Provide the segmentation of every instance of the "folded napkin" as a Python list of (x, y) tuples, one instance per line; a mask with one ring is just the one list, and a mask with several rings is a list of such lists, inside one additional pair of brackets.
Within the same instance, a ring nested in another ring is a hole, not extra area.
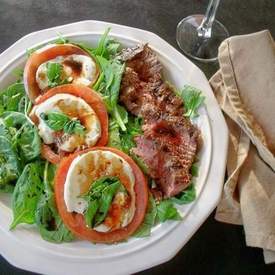
[(216, 219), (223, 222), (238, 224), (243, 224), (247, 246), (263, 248), (266, 263), (275, 262), (275, 45), (270, 32), (266, 30), (252, 34), (232, 37), (224, 41), (219, 48), (219, 60), (220, 70), (209, 80), (218, 101), (225, 115), (229, 130), (229, 143), (227, 169), (228, 177), (224, 187), (222, 198), (216, 212)]

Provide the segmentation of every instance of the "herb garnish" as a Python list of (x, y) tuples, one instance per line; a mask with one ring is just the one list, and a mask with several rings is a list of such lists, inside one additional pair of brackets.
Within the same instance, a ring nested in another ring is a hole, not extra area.
[(82, 125), (78, 119), (72, 119), (66, 115), (58, 112), (50, 112), (46, 114), (42, 112), (40, 115), (41, 119), (46, 123), (48, 127), (55, 131), (59, 131), (63, 130), (65, 133), (70, 134), (77, 134), (81, 135), (84, 134), (85, 127)]

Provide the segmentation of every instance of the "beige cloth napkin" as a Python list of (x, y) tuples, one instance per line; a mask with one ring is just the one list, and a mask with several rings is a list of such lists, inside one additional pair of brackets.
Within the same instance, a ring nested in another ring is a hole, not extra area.
[(224, 41), (219, 48), (219, 61), (220, 69), (210, 80), (210, 84), (225, 115), (230, 134), (229, 139), (228, 161), (227, 166), (228, 178), (224, 186), (222, 198), (216, 212), (216, 219), (223, 222), (238, 224), (243, 224), (245, 232), (246, 242), (248, 246), (263, 248), (266, 263), (275, 262), (275, 131), (275, 44), (268, 30), (252, 34), (232, 37)]

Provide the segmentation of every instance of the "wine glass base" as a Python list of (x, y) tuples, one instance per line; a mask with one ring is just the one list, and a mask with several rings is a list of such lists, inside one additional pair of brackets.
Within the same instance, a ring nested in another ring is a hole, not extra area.
[(178, 23), (176, 37), (178, 45), (185, 54), (190, 57), (196, 60), (203, 62), (212, 62), (217, 61), (218, 49), (222, 41), (229, 37), (229, 33), (222, 23), (217, 20), (214, 21), (212, 26), (211, 37), (206, 39), (199, 36), (197, 30), (201, 23), (205, 15), (192, 15), (185, 18)]

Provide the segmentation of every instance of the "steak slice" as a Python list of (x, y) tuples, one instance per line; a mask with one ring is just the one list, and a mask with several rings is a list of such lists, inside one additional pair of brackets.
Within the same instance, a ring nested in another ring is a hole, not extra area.
[(162, 67), (155, 53), (146, 45), (137, 49), (127, 50), (127, 59), (124, 55), (124, 60), (126, 60), (126, 68), (122, 80), (122, 84), (120, 94), (120, 100), (132, 114), (142, 117), (144, 122), (143, 127), (143, 134), (135, 138), (136, 147), (132, 149), (133, 153), (140, 157), (149, 168), (149, 174), (160, 188), (164, 197), (170, 197), (176, 195), (186, 188), (191, 182), (191, 178), (190, 169), (194, 160), (197, 151), (200, 132), (191, 122), (188, 118), (184, 117), (184, 111), (183, 102), (181, 98), (177, 96), (173, 88), (162, 80), (161, 75)]

